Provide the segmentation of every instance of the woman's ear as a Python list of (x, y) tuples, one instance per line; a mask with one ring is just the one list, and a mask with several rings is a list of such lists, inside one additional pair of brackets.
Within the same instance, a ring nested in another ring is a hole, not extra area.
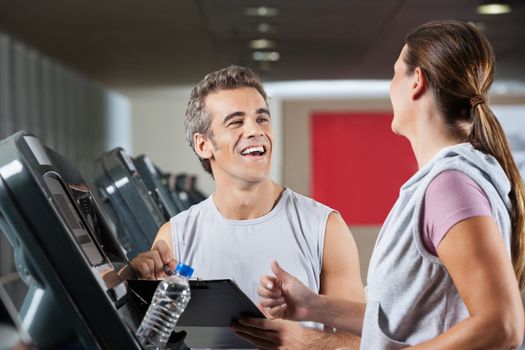
[(194, 148), (199, 157), (204, 159), (208, 159), (212, 158), (213, 154), (212, 149), (213, 146), (211, 141), (206, 135), (199, 133), (195, 133), (193, 137), (194, 141)]
[(414, 100), (418, 99), (424, 94), (427, 89), (428, 85), (428, 82), (426, 76), (423, 71), (420, 67), (416, 67), (413, 75), (413, 79), (411, 87), (412, 93), (412, 99)]

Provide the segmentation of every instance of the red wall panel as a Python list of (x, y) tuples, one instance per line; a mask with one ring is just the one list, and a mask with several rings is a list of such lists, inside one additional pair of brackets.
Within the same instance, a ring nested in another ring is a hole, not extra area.
[(328, 113), (318, 112), (311, 114), (312, 166), (312, 183), (311, 194), (313, 198), (339, 211), (349, 225), (381, 225), (398, 196), (400, 187), (418, 168), (407, 139), (394, 134), (391, 129), (392, 112), (374, 112)]

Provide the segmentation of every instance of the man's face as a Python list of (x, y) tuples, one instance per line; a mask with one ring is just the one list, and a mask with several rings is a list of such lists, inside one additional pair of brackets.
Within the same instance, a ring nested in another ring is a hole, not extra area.
[(210, 160), (215, 179), (227, 177), (250, 183), (255, 183), (268, 179), (270, 169), (273, 138), (270, 115), (265, 100), (256, 89), (247, 87), (235, 89), (218, 91), (208, 95), (205, 100), (206, 111), (211, 118), (211, 125), (212, 137), (206, 141), (206, 147), (209, 147)]

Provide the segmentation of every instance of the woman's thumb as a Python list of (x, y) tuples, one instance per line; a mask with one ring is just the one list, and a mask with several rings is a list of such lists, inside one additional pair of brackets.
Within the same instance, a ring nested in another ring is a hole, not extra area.
[(272, 270), (275, 275), (278, 279), (282, 281), (289, 275), (286, 271), (281, 268), (277, 261), (273, 260), (275, 261), (272, 261)]

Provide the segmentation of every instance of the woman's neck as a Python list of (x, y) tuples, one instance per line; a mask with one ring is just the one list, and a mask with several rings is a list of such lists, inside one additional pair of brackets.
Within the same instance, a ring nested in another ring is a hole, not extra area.
[(418, 168), (420, 169), (426, 165), (438, 152), (444, 148), (464, 142), (460, 138), (452, 135), (444, 123), (442, 117), (437, 115), (433, 115), (422, 119), (422, 123), (414, 130), (414, 134), (408, 137), (418, 164)]

